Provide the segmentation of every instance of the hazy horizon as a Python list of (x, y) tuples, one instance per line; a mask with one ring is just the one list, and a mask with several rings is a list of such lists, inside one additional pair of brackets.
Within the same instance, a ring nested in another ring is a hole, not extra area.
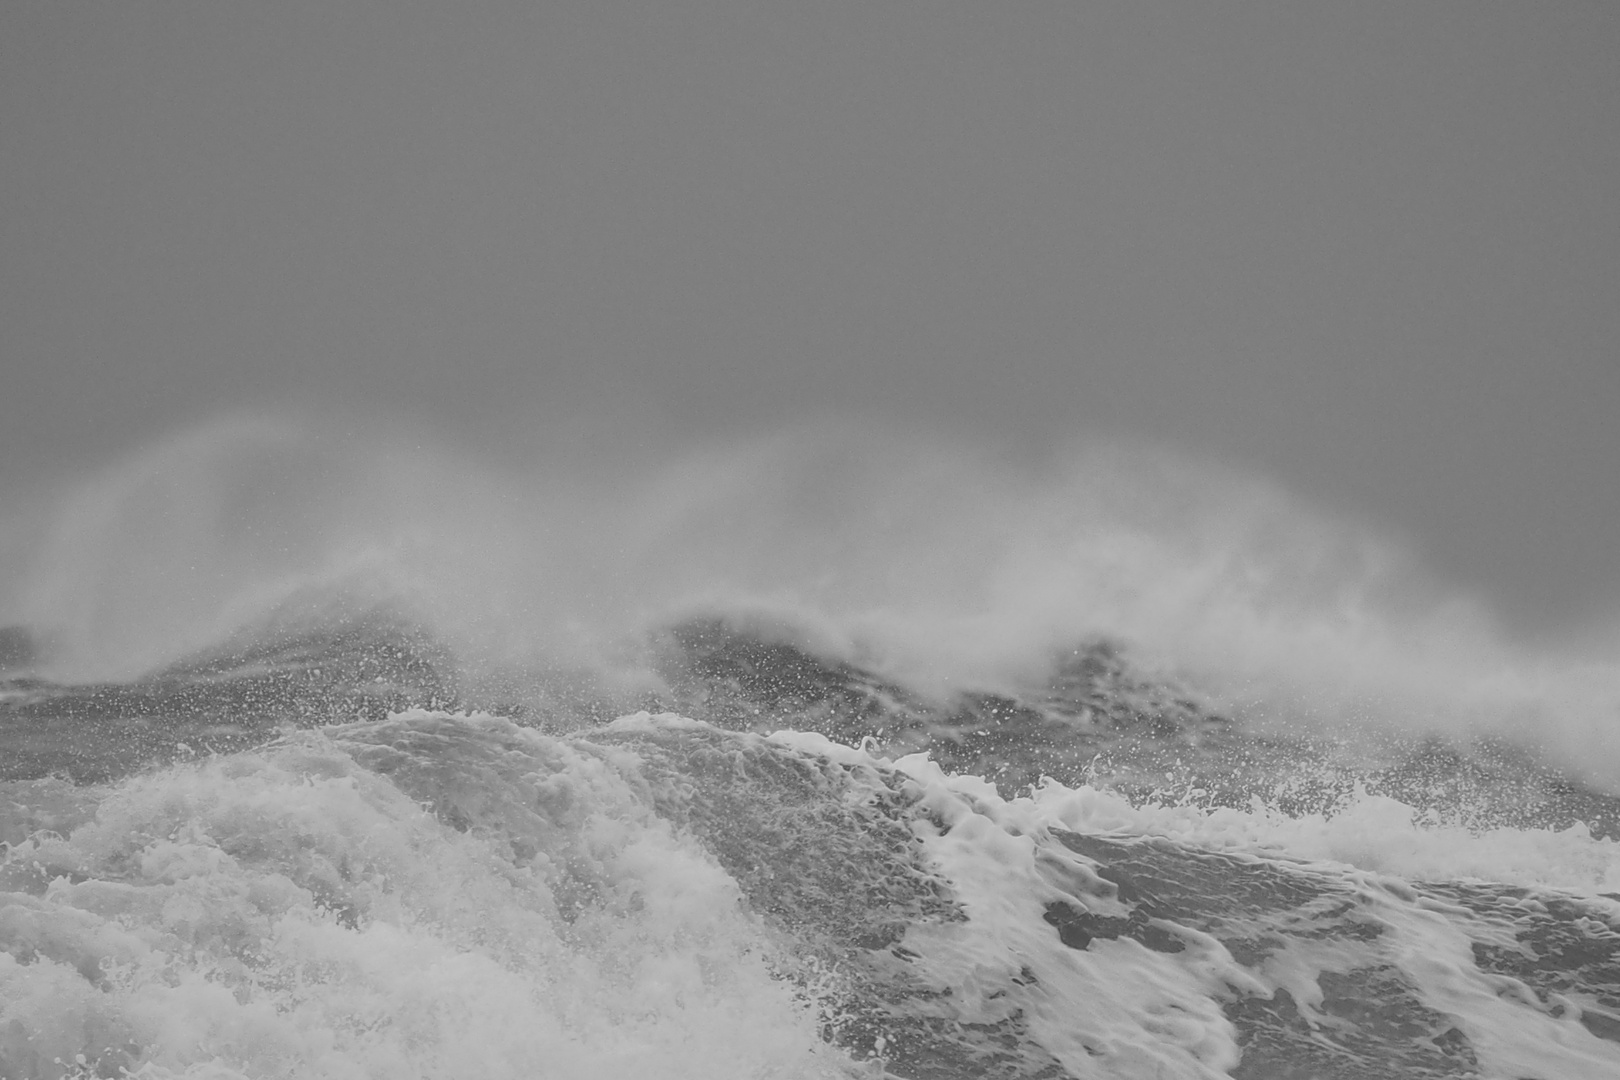
[(7, 4), (0, 24), (0, 492), (20, 493), (95, 473), (230, 414), (315, 414), (357, 436), (386, 421), (512, 471), (532, 460), (615, 458), (631, 473), (710, 448), (830, 425), (1012, 462), (1012, 475), (1036, 477), (1076, 446), (1154, 447), (1279, 485), (1307, 507), (1392, 539), (1439, 589), (1477, 598), (1522, 640), (1613, 634), (1620, 623), (1620, 353), (1620, 8), (1596, 3), (913, 5), (283, 3), (265, 6)]

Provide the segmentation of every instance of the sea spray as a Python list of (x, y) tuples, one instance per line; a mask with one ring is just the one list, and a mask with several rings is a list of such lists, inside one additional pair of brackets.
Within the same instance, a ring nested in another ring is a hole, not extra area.
[[(423, 738), (488, 748), (509, 768), (518, 755), (530, 788), (514, 803), (509, 792), (437, 789), (445, 813), (437, 818), (394, 783), (356, 762), (388, 742), (386, 731), (299, 734), (267, 749), (149, 772), (106, 790), (91, 819), (65, 835), (41, 832), (9, 848), (0, 903), (2, 1075), (51, 1076), (55, 1061), (85, 1061), (92, 1075), (190, 1076), (839, 1076), (838, 1056), (818, 1038), (813, 1015), (772, 969), (777, 946), (741, 906), (737, 887), (704, 852), (651, 813), (608, 762), (501, 721), (426, 717), (392, 722), (397, 754), (418, 754)], [(451, 799), (480, 797), (475, 817), (446, 824)], [(455, 767), (440, 757), (411, 758), (412, 765), (441, 775)]]
[(755, 613), (811, 633), (827, 649), (936, 695), (976, 686), (1016, 691), (1044, 675), (1052, 654), (1099, 635), (1128, 644), (1138, 665), (1188, 679), (1227, 711), (1284, 730), (1384, 730), (1531, 741), (1585, 778), (1612, 783), (1620, 673), (1584, 652), (1535, 652), (1507, 641), (1479, 601), (1435, 581), (1401, 546), (1254, 478), (1157, 452), (1092, 445), (1022, 464), (936, 437), (813, 427), (603, 464), (564, 455), (495, 462), (436, 443), (424, 430), (375, 425), (356, 435), (310, 421), (264, 414), (227, 417), (171, 436), (97, 474), (64, 484), (55, 499), (16, 504), (15, 557), (8, 560), (0, 621), (27, 625), (52, 646), (35, 667), (72, 680), (138, 677), (294, 605), (315, 619), (385, 603), (406, 611), (452, 648), (464, 669), (494, 678), (539, 667), (574, 669), (630, 689), (648, 685), (645, 635), (698, 612)]

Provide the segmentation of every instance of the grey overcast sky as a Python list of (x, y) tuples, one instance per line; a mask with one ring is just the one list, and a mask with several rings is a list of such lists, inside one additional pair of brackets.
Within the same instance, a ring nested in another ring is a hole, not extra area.
[(304, 401), (414, 414), (461, 436), (628, 416), (649, 439), (750, 430), (819, 415), (954, 431), (1032, 451), (1070, 437), (1144, 438), (1258, 473), (1409, 540), (1449, 580), (1487, 595), (1526, 633), (1591, 618), (1620, 591), (1620, 3), (1598, 2), (812, 2), (103, 2), (8, 0), (0, 7), (0, 480), (12, 484), (115, 456), (155, 433), (237, 407)]

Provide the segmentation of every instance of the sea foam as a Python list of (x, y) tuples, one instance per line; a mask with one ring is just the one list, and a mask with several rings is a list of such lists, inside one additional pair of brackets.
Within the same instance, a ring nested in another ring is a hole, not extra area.
[(0, 622), (26, 624), (54, 644), (39, 666), (65, 679), (129, 678), (171, 662), (278, 611), (394, 603), (433, 629), (469, 668), (506, 671), (568, 666), (629, 687), (648, 677), (639, 647), (649, 632), (697, 612), (754, 612), (799, 626), (825, 646), (925, 690), (1012, 687), (1043, 675), (1054, 653), (1099, 635), (1126, 643), (1139, 664), (1184, 676), (1223, 709), (1260, 724), (1323, 731), (1370, 727), (1468, 740), (1486, 735), (1535, 744), (1585, 780), (1620, 785), (1620, 669), (1601, 650), (1535, 650), (1513, 642), (1482, 599), (1445, 583), (1403, 544), (1256, 477), (1150, 448), (1084, 444), (1024, 462), (932, 435), (815, 426), (747, 440), (676, 445), (630, 457), (554, 452), (496, 459), (437, 443), (419, 427), (375, 425), (357, 434), (316, 419), (232, 415), (178, 433), (11, 510)]
[[(111, 1075), (123, 1067), (142, 1077), (832, 1076), (846, 1074), (849, 1063), (822, 1041), (801, 993), (772, 974), (776, 943), (741, 906), (736, 884), (698, 847), (650, 813), (610, 765), (499, 721), (457, 720), (460, 725), (490, 724), (553, 762), (552, 797), (579, 806), (563, 842), (522, 856), (477, 830), (449, 828), (323, 733), (300, 734), (266, 750), (157, 770), (103, 791), (92, 817), (65, 835), (41, 831), (9, 848), (0, 878), (0, 932), (10, 944), (0, 960), (0, 1073), (10, 1076)], [(590, 903), (558, 900), (589, 881)]]

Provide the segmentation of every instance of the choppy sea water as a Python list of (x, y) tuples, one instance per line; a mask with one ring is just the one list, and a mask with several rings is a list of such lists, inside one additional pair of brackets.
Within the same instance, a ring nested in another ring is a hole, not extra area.
[(266, 622), (138, 679), (75, 685), (28, 673), (26, 632), (11, 633), (13, 666), (0, 698), (0, 1076), (285, 1077), (1536, 1077), (1620, 1077), (1620, 802), (1509, 746), (1425, 738), (1358, 746), (1250, 730), (1175, 683), (1137, 671), (1127, 649), (1094, 640), (1051, 655), (1046, 677), (1018, 691), (930, 693), (815, 647), (790, 627), (712, 613), (648, 633), (642, 684), (603, 686), (565, 671), (473, 680), (429, 631), (384, 606), (316, 621)]
[(177, 435), (0, 516), (0, 1078), (1015, 1077), (1480, 1078), (1620, 1078), (1620, 670), (1603, 650), (1537, 654), (1507, 642), (1484, 611), (1411, 569), (1397, 551), (1260, 484), (1164, 459), (1104, 455), (1031, 471), (887, 436), (789, 438), (675, 456), (657, 468), (492, 467), (419, 445), (415, 430), (344, 439), (310, 425), (239, 417)]

